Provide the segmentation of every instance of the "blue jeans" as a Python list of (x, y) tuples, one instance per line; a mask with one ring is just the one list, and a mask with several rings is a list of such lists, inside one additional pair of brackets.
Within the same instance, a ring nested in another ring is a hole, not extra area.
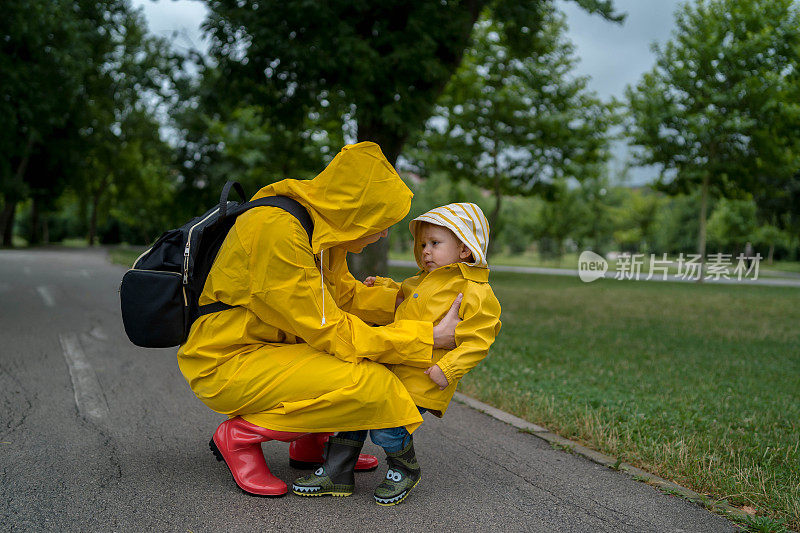
[[(367, 433), (369, 432), (372, 442), (377, 445), (383, 448), (386, 453), (395, 453), (403, 450), (412, 437), (404, 427), (396, 427), (394, 428), (388, 428), (367, 430), (349, 431), (336, 433), (338, 437), (361, 442), (366, 441)], [(420, 414), (426, 413), (426, 409), (418, 407)]]

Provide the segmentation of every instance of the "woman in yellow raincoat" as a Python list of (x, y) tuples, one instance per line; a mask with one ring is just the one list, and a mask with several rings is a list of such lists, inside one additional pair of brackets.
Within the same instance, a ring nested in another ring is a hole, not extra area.
[[(429, 322), (402, 320), (377, 328), (366, 323), (387, 324), (393, 320), (396, 292), (386, 287), (365, 287), (348, 272), (345, 256), (386, 235), (387, 228), (401, 220), (409, 210), (412, 195), (376, 144), (365, 142), (346, 146), (314, 180), (285, 180), (261, 189), (253, 198), (284, 194), (305, 206), (315, 224), (311, 241), (300, 223), (291, 214), (274, 207), (256, 207), (239, 216), (223, 243), (208, 277), (198, 304), (221, 302), (237, 307), (198, 317), (178, 355), (179, 366), (195, 395), (214, 411), (230, 416), (214, 433), (210, 445), (218, 458), (225, 461), (240, 489), (255, 495), (283, 495), (288, 487), (269, 472), (259, 443), (270, 439), (290, 441), (307, 434), (404, 426), (412, 433), (422, 422), (421, 416), (400, 380), (381, 363), (399, 363), (426, 368), (431, 365), (432, 348), (453, 347), (459, 300), (454, 303), (452, 312), (436, 326)], [(327, 493), (346, 493), (360, 449), (329, 439), (328, 456), (342, 456), (344, 471), (340, 486)], [(314, 435), (305, 438), (319, 444)]]

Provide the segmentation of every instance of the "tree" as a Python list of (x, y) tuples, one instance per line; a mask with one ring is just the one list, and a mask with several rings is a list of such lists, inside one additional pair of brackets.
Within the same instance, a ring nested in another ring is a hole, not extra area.
[(160, 127), (157, 117), (160, 105), (169, 95), (172, 76), (178, 65), (178, 58), (169, 52), (167, 43), (161, 39), (148, 35), (146, 22), (140, 11), (132, 11), (125, 1), (108, 4), (99, 22), (105, 30), (98, 33), (103, 37), (95, 40), (89, 57), (92, 67), (83, 80), (82, 104), (79, 109), (82, 156), (79, 168), (80, 174), (71, 185), (88, 203), (89, 219), (87, 241), (90, 246), (94, 245), (99, 217), (110, 209), (112, 196), (124, 196), (130, 189), (138, 187), (150, 179), (144, 172), (155, 172), (163, 178), (164, 187), (168, 185), (166, 167), (170, 156), (168, 147), (160, 136)]
[(763, 247), (767, 248), (767, 254), (766, 256), (767, 264), (772, 265), (776, 246), (782, 246), (788, 248), (791, 244), (791, 239), (789, 234), (772, 225), (760, 226), (754, 230), (750, 237), (756, 247)]
[(677, 254), (682, 252), (691, 253), (697, 250), (698, 220), (697, 214), (699, 210), (700, 203), (699, 192), (695, 192), (691, 195), (679, 195), (665, 198), (655, 215), (655, 219), (653, 227), (653, 237), (654, 245), (652, 249), (655, 253), (662, 253)]
[(544, 257), (550, 255), (561, 259), (565, 252), (566, 239), (576, 233), (587, 218), (591, 215), (579, 189), (568, 187), (564, 180), (560, 179), (553, 184), (553, 190), (548, 200), (541, 203), (536, 218), (536, 234), (539, 239), (539, 245), (540, 256)]
[(609, 213), (614, 222), (615, 227), (614, 236), (615, 241), (627, 252), (638, 252), (653, 251), (655, 223), (660, 204), (660, 198), (648, 188), (641, 188), (633, 189), (625, 187), (621, 187), (615, 191), (619, 204), (609, 208)]
[(800, 237), (800, 170), (787, 179), (774, 176), (765, 176), (761, 179), (763, 185), (755, 195), (754, 199), (757, 207), (757, 214), (760, 221), (796, 237)]
[(662, 48), (655, 45), (656, 64), (627, 95), (632, 119), (627, 129), (632, 143), (642, 148), (638, 163), (659, 166), (662, 170), (658, 186), (672, 195), (700, 190), (698, 253), (704, 257), (706, 248), (706, 216), (710, 197), (742, 197), (746, 194), (768, 193), (767, 182), (785, 182), (800, 168), (800, 138), (795, 133), (800, 124), (800, 12), (792, 0), (699, 0), (693, 4), (687, 3), (678, 11), (672, 39)]
[[(31, 161), (41, 162), (43, 153), (51, 154), (59, 146), (67, 148), (71, 129), (70, 114), (79, 99), (82, 80), (88, 70), (85, 59), (90, 53), (91, 36), (95, 30), (85, 12), (94, 8), (87, 2), (74, 2), (66, 0), (10, 0), (3, 5), (3, 15), (0, 19), (0, 95), (0, 120), (4, 126), (0, 130), (0, 194), (4, 199), (3, 209), (0, 213), (0, 230), (4, 246), (10, 246), (15, 212), (18, 202), (29, 196), (31, 186), (27, 181)], [(53, 186), (61, 177), (60, 172), (50, 173), (38, 165), (33, 189), (60, 189)], [(62, 160), (67, 155), (61, 152)]]
[(15, 211), (18, 202), (30, 197), (32, 201), (29, 241), (35, 242), (40, 238), (39, 221), (41, 212), (53, 207), (57, 198), (70, 186), (87, 203), (90, 219), (88, 241), (93, 244), (99, 207), (111, 190), (122, 194), (140, 177), (150, 155), (166, 158), (156, 115), (172, 69), (177, 65), (177, 58), (169, 54), (165, 41), (147, 35), (146, 24), (140, 12), (132, 9), (127, 0), (34, 1), (4, 4), (0, 60), (0, 108), (5, 126), (0, 133), (0, 191), (5, 200), (0, 222), (4, 245), (10, 245)]
[(467, 51), (461, 66), (446, 88), (415, 154), (425, 167), (444, 170), (454, 177), (467, 179), (493, 192), (494, 206), (488, 217), (494, 235), (500, 232), (499, 217), (503, 195), (530, 195), (546, 192), (560, 180), (571, 177), (581, 180), (598, 177), (609, 156), (608, 128), (613, 119), (612, 112), (587, 90), (588, 78), (574, 76), (576, 60), (573, 44), (565, 40), (565, 18), (551, 6), (543, 6), (541, 23), (534, 39), (535, 47), (527, 57), (515, 57), (507, 40), (509, 33), (502, 23), (485, 20), (475, 27), (474, 46)]
[[(717, 204), (709, 218), (707, 226), (709, 244), (713, 245), (720, 252), (733, 253), (744, 249), (746, 242), (753, 240), (753, 235), (757, 227), (756, 218), (756, 206), (752, 199), (740, 200), (731, 200), (723, 198)], [(769, 233), (765, 235), (766, 239), (770, 237)]]
[[(551, 5), (551, 1), (471, 0), (463, 2), (443, 2), (392, 0), (377, 3), (342, 0), (323, 2), (288, 2), (269, 0), (253, 3), (224, 0), (206, 0), (211, 13), (204, 26), (211, 39), (211, 55), (218, 64), (225, 87), (224, 95), (242, 103), (262, 105), (276, 120), (290, 128), (299, 127), (310, 113), (320, 113), (337, 118), (344, 128), (354, 130), (356, 140), (372, 140), (379, 144), (390, 162), (394, 164), (408, 137), (425, 123), (437, 98), (459, 65), (471, 38), (473, 26), (486, 8), (494, 21), (503, 22), (510, 46), (520, 55), (533, 48), (543, 8)], [(366, 256), (362, 271), (385, 272), (387, 247), (385, 243)], [(575, 0), (587, 10), (617, 21), (610, 0)]]

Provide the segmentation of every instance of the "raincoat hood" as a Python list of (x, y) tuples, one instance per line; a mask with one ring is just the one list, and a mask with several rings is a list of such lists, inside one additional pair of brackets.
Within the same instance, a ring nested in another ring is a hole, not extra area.
[(408, 212), (413, 195), (383, 154), (379, 146), (372, 142), (361, 142), (353, 145), (346, 145), (320, 174), (311, 180), (288, 179), (264, 187), (257, 192), (253, 199), (277, 195), (283, 195), (296, 199), (308, 209), (314, 223), (312, 247), (314, 255), (342, 243), (381, 232), (403, 219)]
[(412, 220), (409, 224), (410, 230), (415, 239), (414, 253), (416, 261), (421, 270), (425, 267), (422, 261), (420, 248), (417, 244), (417, 234), (416, 227), (419, 222), (426, 222), (450, 229), (472, 253), (472, 257), (475, 261), (467, 264), (477, 267), (488, 268), (487, 259), (487, 252), (489, 240), (489, 227), (488, 222), (482, 211), (477, 205), (470, 203), (452, 203), (429, 211)]

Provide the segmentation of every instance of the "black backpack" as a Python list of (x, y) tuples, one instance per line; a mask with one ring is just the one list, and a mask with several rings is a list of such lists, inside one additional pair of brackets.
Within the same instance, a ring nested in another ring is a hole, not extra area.
[[(138, 346), (153, 348), (178, 346), (187, 339), (191, 325), (200, 316), (234, 307), (219, 301), (199, 307), (198, 300), (215, 258), (227, 234), (239, 215), (254, 207), (271, 206), (283, 209), (298, 219), (306, 231), (311, 242), (313, 227), (311, 218), (303, 206), (293, 199), (283, 196), (265, 197), (247, 203), (243, 187), (237, 182), (226, 182), (221, 195), (219, 205), (180, 227), (166, 232), (144, 253), (134, 263), (131, 269), (124, 274), (120, 288), (121, 309), (124, 327), (129, 339)], [(242, 197), (242, 202), (227, 201), (231, 187)]]

